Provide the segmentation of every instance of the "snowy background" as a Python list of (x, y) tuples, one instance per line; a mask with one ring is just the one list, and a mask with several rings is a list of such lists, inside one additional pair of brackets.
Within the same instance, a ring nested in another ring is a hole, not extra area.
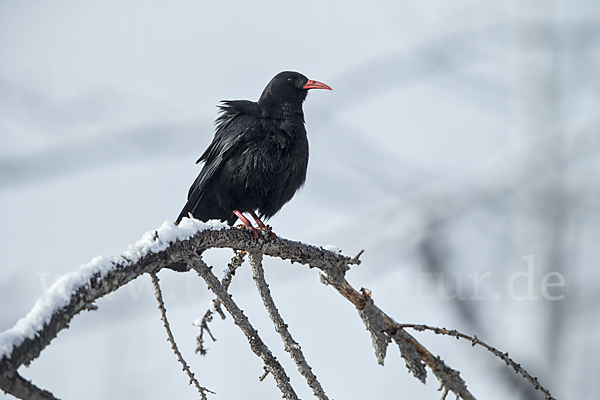
[[(398, 321), (458, 328), (508, 352), (560, 399), (596, 399), (600, 397), (599, 316), (600, 198), (600, 4), (596, 1), (477, 1), (265, 2), (17, 2), (2, 0), (0, 10), (0, 332), (14, 326), (56, 278), (99, 256), (117, 255), (147, 232), (175, 219), (200, 168), (193, 163), (212, 139), (217, 102), (222, 99), (257, 99), (268, 80), (280, 70), (296, 70), (332, 86), (333, 92), (312, 91), (304, 106), (312, 153), (305, 188), (270, 221), (277, 235), (319, 245), (336, 245), (350, 256), (365, 248), (363, 263), (347, 274), (352, 285), (372, 289), (375, 302)], [(169, 348), (147, 275), (98, 302), (99, 311), (80, 314), (22, 374), (60, 398), (115, 399), (198, 398)], [(437, 382), (431, 374), (425, 387), (408, 374), (396, 349), (390, 348), (385, 367), (377, 365), (369, 335), (353, 307), (332, 289), (319, 283), (317, 270), (269, 259), (265, 270), (281, 312), (331, 399), (438, 399)], [(204, 313), (211, 297), (196, 275), (160, 272), (168, 313), (178, 343), (201, 383), (219, 394), (211, 398), (281, 398), (271, 378), (258, 382), (263, 367), (231, 319), (214, 321), (211, 328), (217, 338), (205, 358), (194, 353), (197, 330), (191, 322)], [(460, 373), (477, 399), (542, 399), (498, 359), (467, 343), (425, 332), (415, 336)], [(246, 266), (237, 275), (229, 289), (287, 369), (302, 399), (313, 397), (275, 336)], [(209, 252), (205, 258), (219, 271), (225, 268), (230, 251)]]

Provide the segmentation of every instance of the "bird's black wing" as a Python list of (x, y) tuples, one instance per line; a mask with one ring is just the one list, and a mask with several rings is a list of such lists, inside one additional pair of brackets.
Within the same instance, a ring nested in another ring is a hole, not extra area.
[(205, 163), (197, 178), (189, 189), (187, 202), (177, 219), (175, 223), (179, 223), (183, 217), (187, 217), (189, 213), (196, 214), (196, 208), (202, 204), (212, 177), (214, 176), (221, 166), (228, 153), (258, 122), (260, 114), (260, 109), (257, 103), (251, 101), (241, 100), (234, 101), (223, 101), (220, 106), (221, 114), (216, 120), (217, 126), (214, 138), (211, 143), (202, 155), (197, 161), (197, 163), (204, 161)]

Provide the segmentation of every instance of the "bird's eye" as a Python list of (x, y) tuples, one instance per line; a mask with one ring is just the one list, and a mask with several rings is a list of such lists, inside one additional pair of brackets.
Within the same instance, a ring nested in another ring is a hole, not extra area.
[(294, 83), (294, 79), (290, 77), (290, 78), (287, 79), (288, 82), (293, 83)]

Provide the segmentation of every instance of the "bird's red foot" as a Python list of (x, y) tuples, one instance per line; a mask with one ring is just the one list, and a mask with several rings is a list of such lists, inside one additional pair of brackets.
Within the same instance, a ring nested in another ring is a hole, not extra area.
[(256, 215), (254, 211), (249, 211), (250, 214), (255, 221), (258, 226), (258, 227), (261, 231), (265, 232), (269, 235), (270, 239), (273, 239), (277, 237), (277, 236), (272, 230), (271, 226), (264, 224), (260, 218)]
[(240, 211), (236, 210), (232, 211), (243, 223), (246, 229), (248, 229), (253, 235), (255, 239), (259, 239), (258, 238), (260, 231), (260, 230), (254, 227), (251, 223)]
[(256, 240), (261, 233), (267, 233), (272, 240), (278, 236), (272, 231), (270, 226), (263, 223), (257, 215), (252, 211), (248, 211), (257, 224), (258, 228), (255, 228), (247, 218), (238, 210), (233, 210), (234, 214), (241, 220), (247, 230), (248, 229), (252, 234)]

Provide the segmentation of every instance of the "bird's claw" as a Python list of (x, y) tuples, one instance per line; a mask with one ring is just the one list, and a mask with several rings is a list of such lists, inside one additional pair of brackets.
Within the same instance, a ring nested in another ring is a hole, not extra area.
[(264, 225), (263, 227), (259, 228), (263, 233), (268, 235), (270, 239), (274, 239), (278, 237), (277, 236), (272, 230), (272, 227), (269, 225)]
[(252, 234), (255, 240), (259, 240), (258, 239), (260, 233), (260, 230), (254, 227), (250, 227), (248, 228), (247, 228)]
[(244, 227), (248, 230), (253, 234), (255, 240), (258, 240), (260, 234), (263, 236), (268, 235), (269, 239), (273, 239), (278, 236), (272, 232), (271, 226), (264, 224), (260, 219), (253, 211), (249, 211), (249, 212), (255, 221), (258, 227), (254, 227), (250, 221), (238, 210), (234, 210), (233, 212), (242, 222)]
[(240, 225), (240, 228), (243, 228), (251, 232), (253, 237), (254, 235), (254, 240), (258, 240), (259, 237), (267, 237), (271, 240), (276, 238), (278, 236), (271, 230), (271, 226), (267, 225), (263, 227), (256, 228), (252, 226)]
[(273, 232), (271, 227), (267, 225), (262, 227), (258, 227), (244, 225), (240, 225), (239, 228), (243, 228), (249, 231), (253, 236), (255, 240), (259, 240), (259, 237), (267, 238), (271, 240), (277, 238), (277, 235)]

